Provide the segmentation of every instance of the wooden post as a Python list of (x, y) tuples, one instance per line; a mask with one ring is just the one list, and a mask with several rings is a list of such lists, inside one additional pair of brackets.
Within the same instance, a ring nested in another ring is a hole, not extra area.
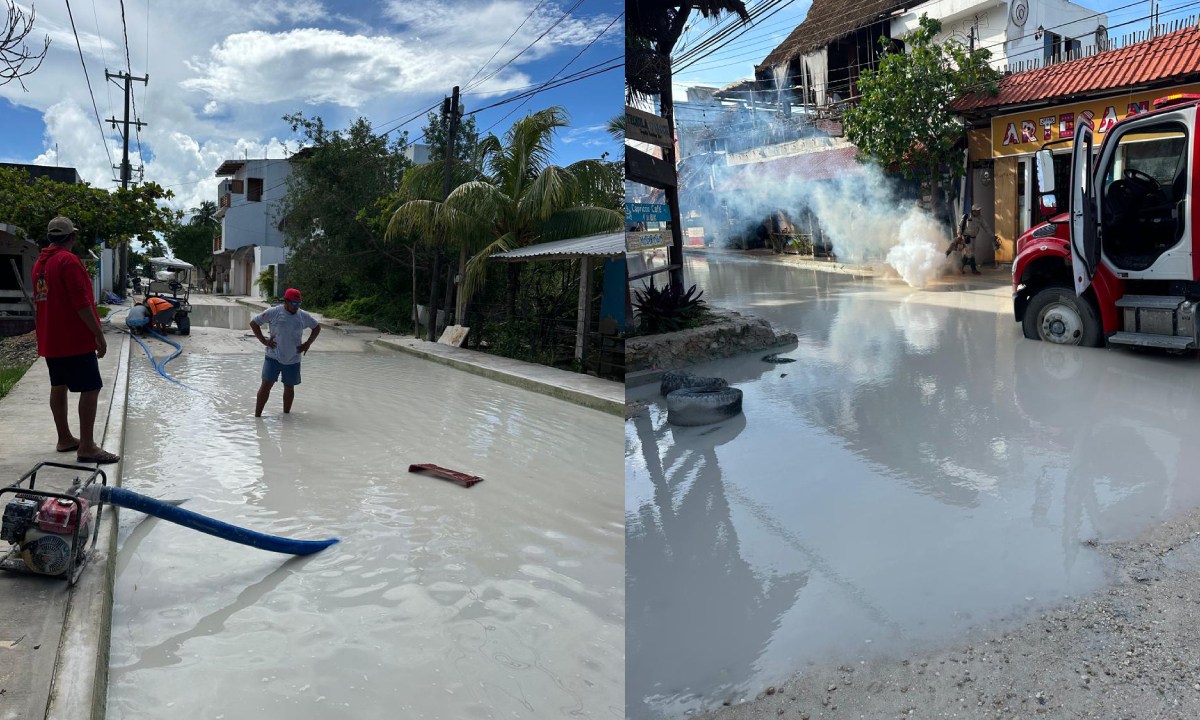
[(577, 313), (577, 333), (575, 359), (581, 363), (583, 362), (585, 351), (588, 320), (591, 314), (591, 258), (583, 255), (580, 259), (580, 282)]

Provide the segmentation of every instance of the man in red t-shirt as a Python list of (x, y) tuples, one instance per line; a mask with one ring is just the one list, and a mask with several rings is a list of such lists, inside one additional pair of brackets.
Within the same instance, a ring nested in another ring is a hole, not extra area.
[[(103, 385), (97, 360), (106, 354), (107, 347), (94, 302), (92, 284), (83, 264), (72, 251), (78, 232), (69, 218), (60, 216), (49, 221), (47, 232), (48, 246), (41, 253), (33, 268), (36, 334), (39, 355), (45, 358), (51, 381), (50, 404), (58, 435), (57, 450), (61, 452), (77, 451), (77, 462), (105, 464), (119, 462), (119, 456), (106, 451), (94, 441), (94, 428), (99, 392)], [(68, 392), (80, 392), (78, 408), (81, 429), (78, 440), (71, 434), (68, 422)]]

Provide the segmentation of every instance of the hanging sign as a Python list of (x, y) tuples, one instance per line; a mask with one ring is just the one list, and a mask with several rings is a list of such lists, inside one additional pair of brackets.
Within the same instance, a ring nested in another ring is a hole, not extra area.
[(648, 143), (663, 147), (671, 147), (673, 143), (667, 120), (654, 114), (626, 106), (626, 123), (625, 127), (626, 139)]
[(674, 165), (631, 147), (625, 147), (625, 161), (626, 179), (653, 187), (664, 189), (676, 186), (676, 175)]
[(669, 233), (661, 231), (653, 232), (628, 232), (625, 234), (626, 238), (626, 252), (634, 252), (654, 249), (666, 247), (670, 244), (670, 237)]
[(657, 203), (638, 203), (626, 202), (625, 207), (626, 223), (647, 223), (654, 222), (661, 223), (670, 222), (670, 209), (668, 205)]

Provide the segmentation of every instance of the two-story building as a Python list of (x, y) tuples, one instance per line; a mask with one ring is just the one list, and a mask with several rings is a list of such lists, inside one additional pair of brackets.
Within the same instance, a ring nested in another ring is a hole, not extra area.
[(218, 187), (218, 217), (222, 223), (220, 233), (214, 240), (214, 291), (256, 297), (264, 297), (257, 283), (258, 274), (272, 265), (285, 265), (288, 253), (280, 226), (279, 206), (287, 191), (288, 179), (292, 173), (291, 159), (244, 159), (223, 161), (215, 175), (223, 178)]

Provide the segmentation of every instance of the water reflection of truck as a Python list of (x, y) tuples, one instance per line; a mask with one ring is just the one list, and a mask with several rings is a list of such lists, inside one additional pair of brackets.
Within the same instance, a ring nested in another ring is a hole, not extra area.
[(1072, 150), (1070, 182), (1056, 197), (1051, 150), (1043, 148), (1036, 157), (1044, 214), (1052, 214), (1067, 198), (1068, 213), (1055, 215), (1019, 237), (1013, 269), (1014, 311), (1026, 337), (1062, 344), (1096, 346), (1111, 343), (1181, 351), (1200, 348), (1200, 324), (1196, 320), (1200, 291), (1200, 250), (1193, 247), (1200, 232), (1200, 209), (1192, 201), (1200, 154), (1197, 138), (1199, 95), (1172, 95), (1154, 101), (1152, 111), (1131, 116), (1109, 127), (1097, 153), (1093, 154), (1094, 127), (1086, 119), (1076, 125)]

